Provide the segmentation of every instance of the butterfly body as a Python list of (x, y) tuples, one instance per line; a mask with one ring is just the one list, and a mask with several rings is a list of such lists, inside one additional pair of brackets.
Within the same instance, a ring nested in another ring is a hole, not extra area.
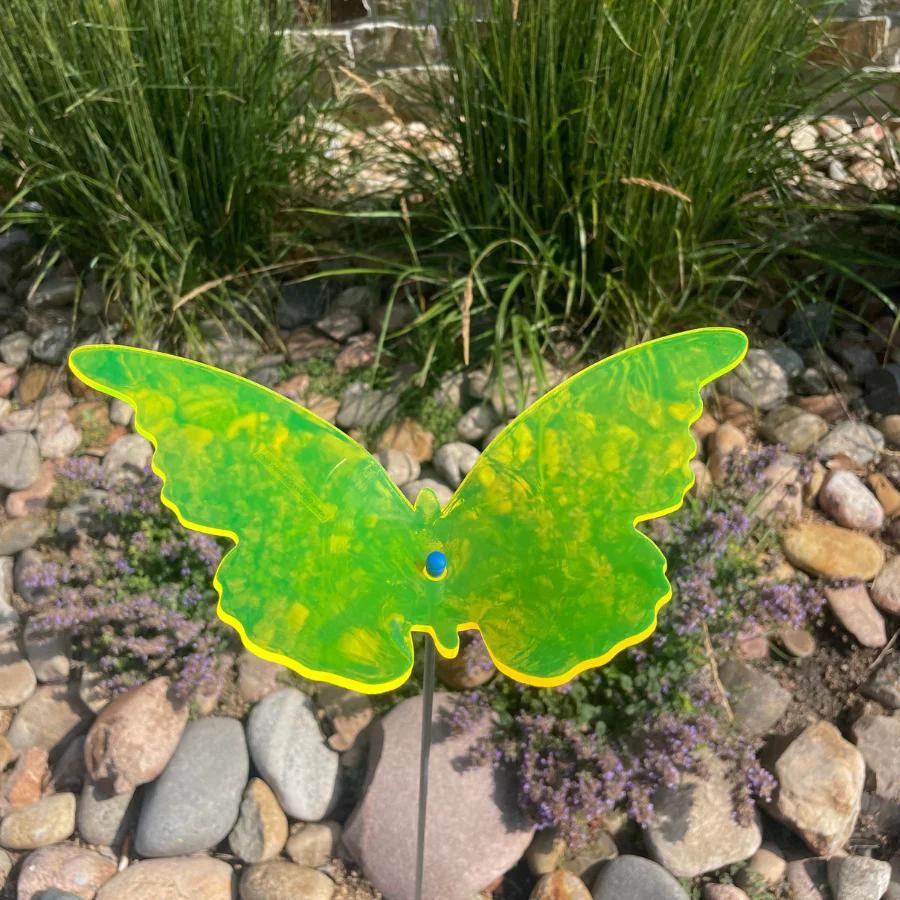
[(746, 352), (746, 337), (734, 329), (701, 329), (643, 344), (588, 367), (539, 399), (492, 441), (443, 510), (432, 491), (423, 490), (411, 505), (372, 456), (341, 431), (286, 398), (245, 379), (189, 360), (132, 348), (97, 345), (73, 350), (70, 366), (86, 383), (134, 405), (136, 429), (155, 444), (153, 468), (163, 479), (162, 499), (187, 527), (227, 537), (235, 542), (216, 574), (220, 617), (236, 628), (249, 649), (311, 677), (372, 693), (395, 688), (408, 677), (412, 664), (412, 630), (430, 633), (444, 656), (456, 655), (461, 630), (479, 628), (496, 665), (509, 675), (536, 685), (559, 684), (649, 635), (670, 592), (662, 553), (634, 524), (677, 509), (694, 478), (688, 463), (696, 449), (688, 427), (701, 413), (700, 387), (736, 365)]

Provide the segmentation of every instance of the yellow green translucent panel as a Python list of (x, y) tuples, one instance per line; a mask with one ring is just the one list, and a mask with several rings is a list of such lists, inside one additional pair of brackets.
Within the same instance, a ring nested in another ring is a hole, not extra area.
[[(694, 480), (689, 462), (696, 448), (688, 427), (701, 413), (700, 387), (737, 365), (746, 353), (746, 336), (734, 329), (712, 328), (686, 332), (639, 345), (593, 365), (564, 382), (523, 412), (492, 442), (443, 510), (433, 492), (423, 490), (413, 507), (370, 454), (341, 431), (285, 397), (245, 379), (199, 363), (151, 351), (107, 345), (85, 346), (72, 351), (70, 367), (86, 384), (126, 401), (136, 409), (135, 428), (154, 444), (153, 468), (163, 480), (162, 499), (188, 528), (230, 538), (235, 544), (216, 572), (219, 617), (235, 628), (250, 651), (312, 677), (373, 694), (395, 688), (409, 677), (413, 659), (411, 631), (429, 632), (445, 657), (457, 654), (460, 630), (479, 628), (496, 666), (512, 677), (535, 685), (558, 685), (649, 636), (670, 593), (663, 554), (634, 524), (676, 510)], [(447, 569), (439, 579), (429, 576), (424, 561), (436, 549), (446, 554)]]

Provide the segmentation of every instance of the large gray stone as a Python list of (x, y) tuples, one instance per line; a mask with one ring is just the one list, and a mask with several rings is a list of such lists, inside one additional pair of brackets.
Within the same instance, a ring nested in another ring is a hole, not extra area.
[(186, 855), (211, 849), (227, 836), (237, 820), (241, 797), (249, 775), (249, 761), (243, 729), (238, 721), (230, 718), (210, 717), (189, 723), (171, 760), (158, 779), (146, 789), (138, 824), (135, 846), (139, 855), (151, 857)]
[(40, 538), (44, 535), (47, 529), (46, 521), (38, 516), (29, 516), (9, 520), (0, 525), (0, 556), (12, 556), (35, 545)]
[(593, 886), (593, 900), (665, 900), (688, 900), (688, 896), (675, 878), (661, 866), (647, 858), (630, 855), (623, 855), (605, 864), (601, 870)]
[(884, 511), (875, 496), (855, 473), (845, 470), (837, 470), (829, 473), (818, 495), (819, 507), (841, 526), (870, 532), (879, 530), (884, 523)]
[(860, 465), (864, 466), (875, 460), (882, 453), (885, 443), (884, 436), (875, 428), (860, 422), (844, 421), (835, 426), (818, 445), (817, 454), (821, 459), (829, 459), (840, 454), (848, 457)]
[(396, 409), (399, 398), (393, 393), (371, 388), (364, 383), (354, 382), (347, 387), (341, 399), (341, 405), (337, 414), (336, 423), (339, 427), (346, 429), (355, 427), (360, 428), (373, 427), (385, 421)]
[(12, 599), (14, 583), (14, 558), (10, 556), (1, 556), (0, 561), (0, 641), (14, 631), (19, 621), (19, 615), (12, 603)]
[[(475, 740), (490, 728), (488, 720), (468, 735), (452, 736), (442, 714), (452, 709), (451, 695), (436, 693), (429, 780), (429, 814), (426, 826), (425, 857), (425, 897), (443, 900), (466, 900), (513, 866), (528, 848), (533, 830), (517, 806), (515, 776), (503, 767), (462, 765)], [(403, 701), (372, 727), (367, 791), (348, 821), (343, 841), (374, 886), (392, 900), (412, 900), (414, 889), (418, 780), (417, 766), (422, 710), (420, 696)]]
[(745, 359), (736, 369), (722, 377), (719, 382), (719, 387), (722, 392), (752, 407), (768, 410), (776, 406), (788, 396), (789, 390), (787, 376), (784, 370), (766, 350), (755, 348), (749, 350)]
[(252, 759), (262, 777), (275, 793), (281, 806), (289, 816), (306, 821), (316, 821), (324, 818), (332, 808), (336, 800), (339, 770), (339, 755), (328, 746), (322, 733), (311, 700), (295, 688), (285, 687), (266, 696), (251, 711), (247, 725), (247, 737)]
[(712, 757), (707, 760), (708, 771), (702, 775), (686, 774), (677, 787), (660, 789), (654, 800), (656, 820), (644, 833), (646, 845), (651, 856), (675, 876), (689, 878), (747, 859), (760, 848), (762, 837), (758, 816), (745, 826), (737, 823), (732, 796), (732, 786), (723, 763)]
[(734, 713), (736, 723), (747, 735), (762, 736), (772, 729), (786, 711), (791, 699), (791, 693), (781, 686), (775, 678), (736, 659), (728, 659), (718, 667), (720, 676), (728, 694), (729, 702)]
[(891, 868), (890, 863), (868, 857), (854, 856), (832, 858), (828, 864), (828, 876), (835, 900), (879, 900), (887, 890), (891, 880)]
[(77, 830), (82, 839), (91, 844), (110, 847), (119, 845), (136, 818), (137, 805), (133, 803), (134, 790), (119, 794), (113, 794), (108, 787), (88, 781), (85, 785), (78, 801), (76, 817)]
[(115, 442), (105, 454), (102, 465), (102, 469), (106, 477), (112, 482), (142, 477), (145, 470), (150, 464), (153, 448), (149, 441), (138, 434), (127, 434)]

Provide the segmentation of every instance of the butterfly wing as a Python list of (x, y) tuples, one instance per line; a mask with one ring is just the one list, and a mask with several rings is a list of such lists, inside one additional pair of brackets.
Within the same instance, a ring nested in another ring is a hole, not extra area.
[(658, 610), (672, 595), (661, 551), (633, 526), (679, 508), (694, 479), (689, 463), (697, 448), (688, 427), (702, 413), (701, 386), (736, 366), (746, 353), (747, 337), (731, 328), (694, 330), (642, 344), (601, 361), (559, 385), (515, 419), (488, 447), (445, 509), (439, 524), (448, 565), (442, 614), (434, 625), (444, 634), (452, 627), (479, 628), (498, 668), (519, 680), (546, 687), (563, 683), (582, 670), (603, 664), (619, 651), (647, 637), (655, 627)]
[(423, 558), (421, 516), (409, 504), (374, 458), (341, 431), (279, 394), (230, 373), (173, 356), (126, 347), (97, 345), (75, 349), (69, 362), (76, 375), (91, 386), (126, 401), (136, 409), (135, 427), (154, 444), (153, 469), (164, 480), (162, 499), (188, 528), (229, 538), (237, 544), (224, 558), (215, 576), (221, 618), (238, 630), (245, 644), (257, 654), (291, 667), (303, 675), (371, 693), (388, 690), (405, 681), (412, 667), (411, 625), (427, 620), (427, 589), (415, 565)]

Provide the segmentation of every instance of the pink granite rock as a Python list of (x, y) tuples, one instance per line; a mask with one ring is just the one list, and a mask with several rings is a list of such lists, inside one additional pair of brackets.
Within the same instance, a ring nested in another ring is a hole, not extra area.
[[(466, 766), (466, 758), (477, 733), (451, 736), (443, 715), (451, 708), (450, 694), (436, 693), (431, 755), (425, 861), (425, 897), (429, 900), (467, 900), (515, 864), (527, 849), (533, 832), (516, 803), (516, 784), (512, 772), (490, 766)], [(410, 761), (418, 759), (421, 721), (421, 698), (415, 697), (402, 702), (372, 727), (369, 766), (369, 783), (364, 797), (349, 819), (343, 841), (375, 887), (392, 900), (409, 900), (413, 898), (418, 785), (417, 766)], [(463, 823), (477, 823), (477, 827), (459, 827)], [(486, 719), (482, 728), (490, 727)]]

